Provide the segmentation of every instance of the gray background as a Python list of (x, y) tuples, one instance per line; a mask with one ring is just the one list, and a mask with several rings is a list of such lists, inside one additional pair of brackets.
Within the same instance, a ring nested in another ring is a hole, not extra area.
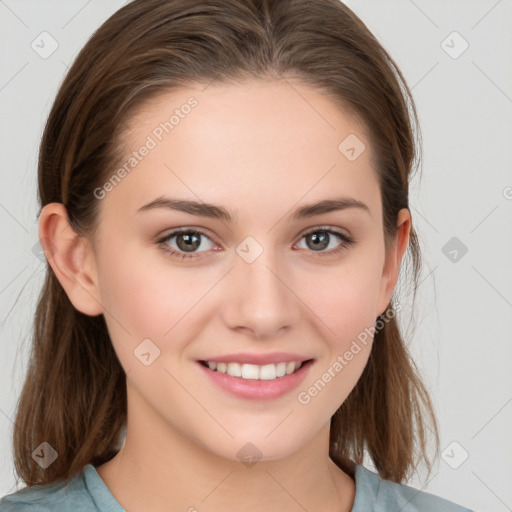
[[(479, 511), (500, 512), (512, 510), (512, 405), (512, 345), (510, 338), (512, 319), (512, 30), (512, 4), (510, 0), (453, 1), (399, 0), (347, 2), (393, 56), (411, 87), (418, 107), (424, 145), (422, 179), (415, 179), (412, 188), (412, 215), (423, 246), (425, 264), (417, 301), (417, 329), (409, 344), (431, 392), (438, 415), (443, 453), (427, 482), (421, 469), (409, 484)], [(1, 67), (0, 72), (1, 173), (0, 204), (1, 245), (0, 276), (1, 321), (0, 396), (0, 497), (15, 490), (10, 437), (16, 402), (23, 382), (35, 303), (45, 268), (37, 254), (36, 183), (37, 153), (44, 122), (64, 74), (83, 44), (102, 22), (125, 3), (121, 0), (55, 1), (0, 0)], [(50, 56), (40, 55), (31, 47), (45, 38), (45, 49), (50, 51), (52, 42), (46, 30), (59, 45)], [(410, 296), (403, 295), (405, 319), (409, 316)]]

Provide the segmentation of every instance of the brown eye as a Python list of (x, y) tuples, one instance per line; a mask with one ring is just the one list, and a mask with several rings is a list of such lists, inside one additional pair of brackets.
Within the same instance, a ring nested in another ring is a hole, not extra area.
[(187, 252), (196, 250), (201, 244), (201, 235), (195, 232), (182, 232), (175, 235), (176, 239), (176, 243), (179, 249)]
[[(202, 257), (202, 253), (207, 251), (208, 247), (204, 248), (203, 239), (204, 238), (208, 240), (213, 244), (207, 235), (199, 231), (193, 230), (182, 230), (184, 229), (172, 232), (162, 239), (157, 242), (164, 250), (168, 252), (174, 257), (181, 259)], [(169, 243), (175, 238), (175, 246)], [(206, 251), (196, 251), (201, 247)]]
[[(317, 228), (304, 234), (301, 238), (305, 239), (306, 247), (304, 248), (316, 253), (320, 256), (337, 254), (339, 252), (347, 248), (354, 243), (354, 240), (340, 232), (330, 229)], [(329, 248), (330, 246), (331, 250), (325, 250)]]
[(306, 240), (306, 244), (307, 244), (309, 248), (314, 249), (322, 250), (326, 248), (329, 244), (331, 236), (325, 231), (316, 231), (305, 236)]

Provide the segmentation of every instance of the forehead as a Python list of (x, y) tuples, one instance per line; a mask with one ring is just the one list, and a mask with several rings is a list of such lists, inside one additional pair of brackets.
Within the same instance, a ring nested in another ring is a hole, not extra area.
[(123, 137), (127, 175), (109, 196), (109, 201), (125, 208), (131, 205), (133, 211), (158, 196), (168, 195), (226, 205), (236, 212), (253, 208), (252, 213), (278, 205), (285, 207), (299, 202), (310, 203), (316, 199), (346, 195), (373, 204), (372, 208), (379, 211), (377, 178), (371, 163), (371, 148), (362, 123), (338, 107), (331, 98), (310, 87), (283, 79), (278, 81), (253, 80), (238, 84), (212, 84), (179, 89), (161, 94), (144, 104), (128, 122), (129, 129)]

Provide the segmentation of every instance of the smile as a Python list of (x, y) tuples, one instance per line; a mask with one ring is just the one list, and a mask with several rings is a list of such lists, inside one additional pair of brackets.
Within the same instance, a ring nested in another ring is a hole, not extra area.
[(249, 380), (272, 380), (292, 374), (308, 361), (300, 362), (282, 362), (275, 364), (258, 365), (250, 364), (242, 364), (235, 362), (223, 363), (225, 362), (205, 361), (201, 361), (201, 364), (208, 367), (210, 370), (236, 377)]
[(306, 377), (314, 362), (313, 358), (299, 362), (297, 361), (281, 362), (258, 365), (246, 363), (205, 361), (206, 360), (196, 361), (197, 366), (209, 381), (215, 384), (216, 388), (238, 398), (253, 400), (271, 400), (287, 395), (299, 386)]

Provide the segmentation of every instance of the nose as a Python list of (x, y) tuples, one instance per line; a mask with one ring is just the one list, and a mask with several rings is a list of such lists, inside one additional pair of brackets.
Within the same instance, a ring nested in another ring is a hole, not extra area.
[(301, 310), (301, 302), (294, 287), (293, 271), (282, 262), (278, 262), (274, 251), (264, 250), (258, 257), (250, 263), (241, 257), (235, 260), (235, 265), (230, 274), (227, 284), (230, 288), (224, 310), (224, 320), (230, 328), (247, 333), (257, 339), (272, 339), (282, 334), (294, 326), (300, 318)]

